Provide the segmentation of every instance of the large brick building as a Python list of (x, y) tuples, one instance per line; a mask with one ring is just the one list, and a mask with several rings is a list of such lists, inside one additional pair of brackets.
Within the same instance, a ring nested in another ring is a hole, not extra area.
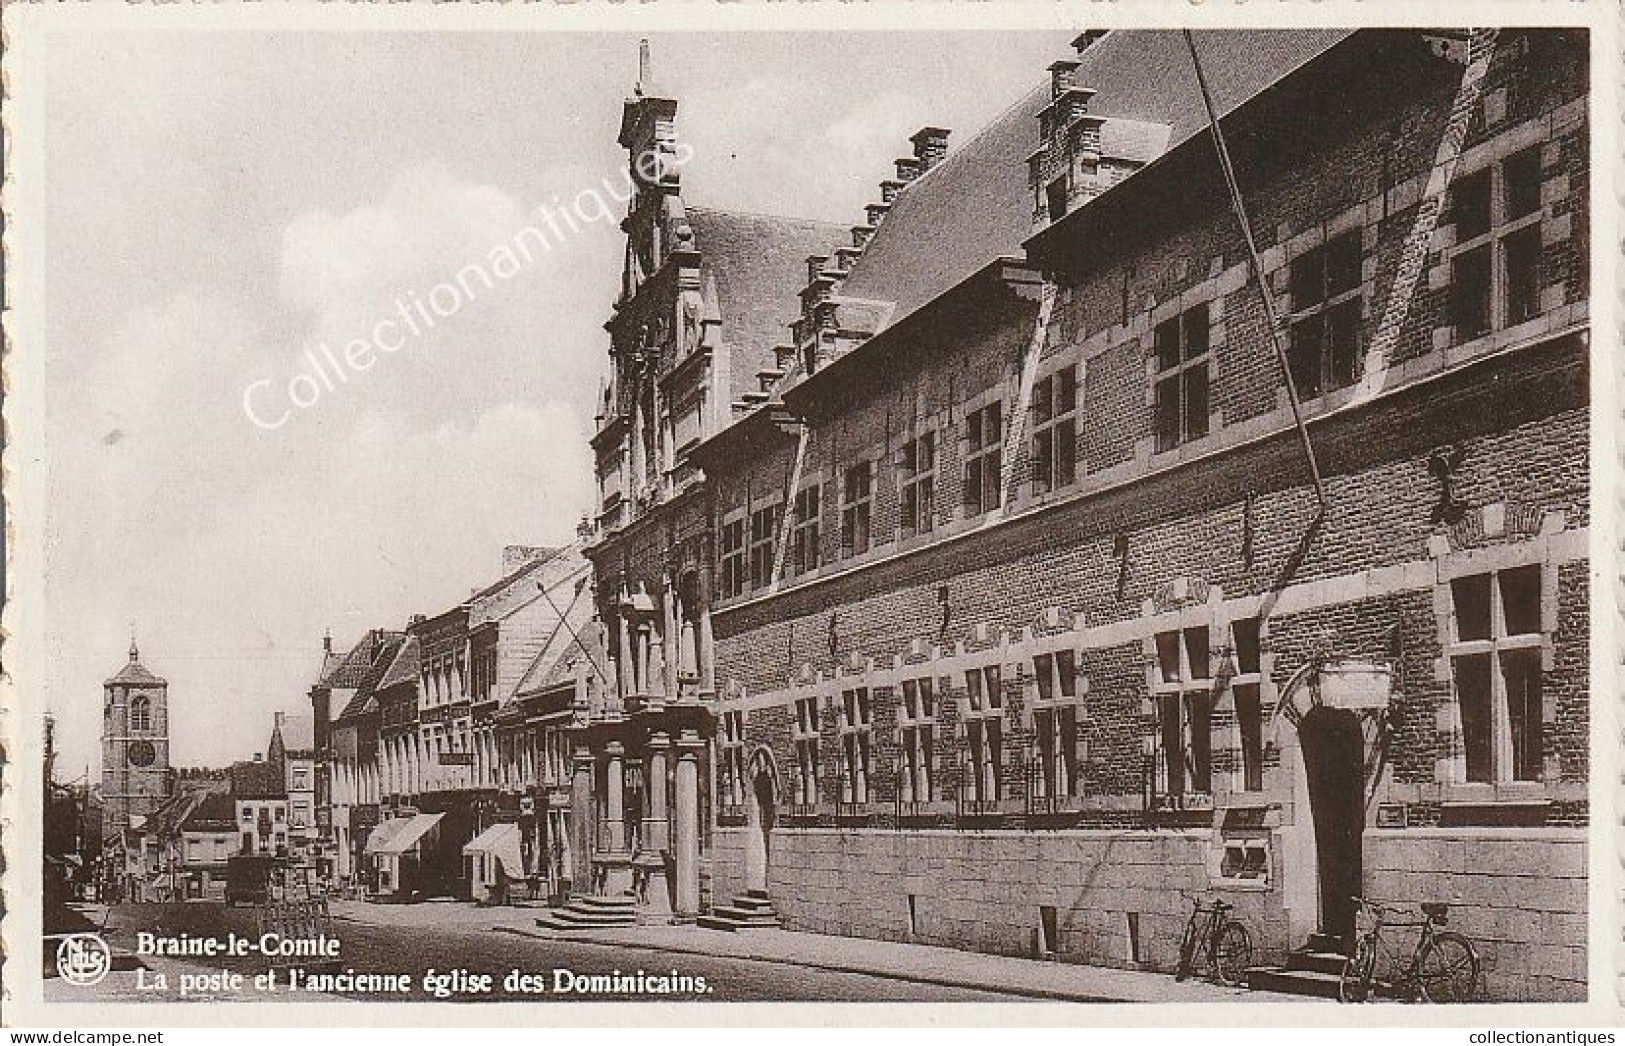
[[(1182, 33), (1084, 33), (1036, 91), (951, 155), (929, 127), (845, 248), (811, 250), (790, 342), (746, 341), (704, 276), (708, 238), (677, 225), (674, 254), (649, 258), (616, 318), (652, 294), (675, 325), (632, 345), (614, 320), (616, 381), (597, 446), (606, 501), (593, 558), (621, 697), (582, 738), (604, 818), (628, 824), (625, 784), (703, 812), (671, 885), (681, 914), (699, 899), (762, 890), (795, 928), (1168, 970), (1193, 894), (1232, 900), (1266, 960), (1353, 929), (1351, 897), (1452, 903), (1452, 924), (1478, 942), (1493, 998), (1572, 999), (1585, 994), (1588, 659), (1588, 38), (1572, 31), (1195, 33), (1257, 251), (1238, 224)], [(721, 321), (706, 361), (729, 360), (732, 412), (707, 415), (685, 442), (670, 397), (695, 349), (672, 351), (688, 314)], [(698, 797), (647, 744), (677, 708), (685, 738), (705, 738)], [(685, 661), (686, 584), (699, 594), (695, 653)], [(648, 198), (669, 214), (676, 184)], [(666, 141), (676, 102), (658, 100)]]

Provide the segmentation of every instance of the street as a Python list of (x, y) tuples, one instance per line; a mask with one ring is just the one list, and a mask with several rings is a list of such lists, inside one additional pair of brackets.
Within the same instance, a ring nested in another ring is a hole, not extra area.
[[(403, 993), (361, 990), (344, 992), (342, 997), (359, 1001), (403, 1000), (432, 1001), (825, 1001), (1031, 1001), (1009, 993), (916, 983), (885, 977), (721, 956), (682, 955), (623, 945), (540, 940), (465, 921), (444, 926), (382, 925), (335, 919), (343, 968), (359, 974), (411, 974), (411, 989)], [(180, 904), (125, 905), (114, 909), (104, 936), (117, 952), (134, 951), (141, 930), (164, 936), (223, 937), (229, 933), (258, 938), (251, 908), (226, 908), (210, 901)], [(706, 992), (641, 993), (636, 990), (554, 992), (556, 969), (578, 978), (618, 974), (703, 978)], [(457, 974), (489, 975), (490, 990), (473, 995), (454, 992), (439, 1000), (424, 988), (424, 978), (432, 970), (447, 984), (469, 983), (473, 978)], [(188, 958), (185, 962), (253, 975), (265, 969), (265, 960), (255, 957)], [(503, 983), (514, 971), (540, 977), (547, 990), (540, 993), (508, 990)], [(175, 1001), (179, 982), (143, 995), (156, 1001)], [(80, 998), (97, 991), (58, 984), (54, 996)], [(310, 994), (282, 992), (279, 999), (315, 1002)], [(248, 995), (247, 1001), (266, 1001), (264, 995)], [(161, 970), (162, 962), (145, 964)]]

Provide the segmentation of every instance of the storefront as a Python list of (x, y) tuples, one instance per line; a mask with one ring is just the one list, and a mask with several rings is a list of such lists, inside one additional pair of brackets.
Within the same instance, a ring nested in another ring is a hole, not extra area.
[(425, 855), (437, 845), (438, 827), (443, 814), (429, 813), (396, 818), (382, 822), (370, 835), (365, 853), (374, 877), (373, 898), (379, 900), (408, 901), (434, 892), (434, 884), (424, 876)]

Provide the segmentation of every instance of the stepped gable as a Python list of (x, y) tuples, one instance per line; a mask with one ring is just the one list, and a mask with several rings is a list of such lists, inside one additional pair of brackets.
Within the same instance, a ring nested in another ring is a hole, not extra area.
[[(1026, 160), (1040, 144), (1038, 113), (1052, 101), (1048, 82), (1036, 87), (982, 131), (899, 194), (840, 289), (843, 296), (896, 302), (892, 323), (935, 298), (1001, 256), (1019, 256), (1032, 228), (1033, 202)], [(1156, 147), (1147, 125), (1167, 126), (1166, 152), (1207, 128), (1207, 117), (1182, 32), (1116, 30), (1100, 38), (1078, 56), (1074, 83), (1093, 91), (1088, 112), (1108, 118), (1102, 133), (1119, 149), (1141, 151)], [(1220, 113), (1224, 115), (1351, 34), (1350, 30), (1198, 31), (1194, 37)]]

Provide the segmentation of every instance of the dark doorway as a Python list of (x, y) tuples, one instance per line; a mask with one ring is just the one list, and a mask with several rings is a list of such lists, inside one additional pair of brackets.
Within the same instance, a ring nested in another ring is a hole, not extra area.
[(1363, 739), (1358, 719), (1352, 712), (1320, 708), (1310, 712), (1299, 725), (1299, 738), (1305, 765), (1316, 845), (1320, 899), (1320, 924), (1322, 932), (1352, 942), (1355, 912), (1352, 897), (1362, 892), (1362, 836), (1364, 816)]

